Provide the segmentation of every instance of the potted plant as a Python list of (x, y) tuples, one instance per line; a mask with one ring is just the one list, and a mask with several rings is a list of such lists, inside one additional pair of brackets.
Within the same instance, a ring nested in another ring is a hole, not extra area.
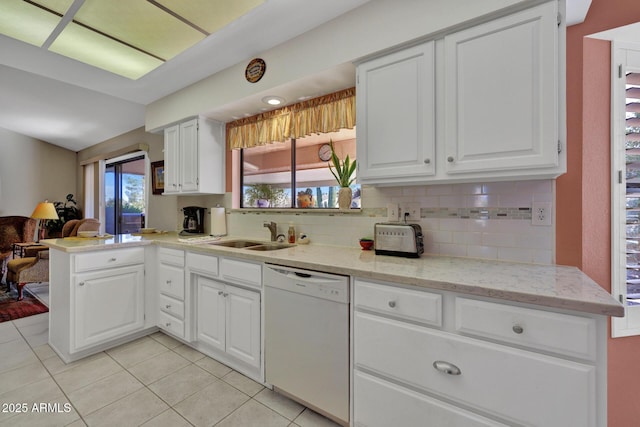
[(273, 206), (278, 206), (285, 196), (284, 190), (280, 188), (274, 187), (269, 184), (261, 183), (256, 184), (251, 184), (247, 186), (244, 196), (247, 206), (252, 206), (262, 208)]
[(335, 151), (332, 140), (330, 140), (331, 154), (331, 159), (329, 163), (329, 167), (331, 172), (337, 181), (340, 188), (338, 195), (338, 205), (340, 210), (346, 210), (350, 209), (352, 198), (352, 191), (350, 186), (355, 179), (354, 175), (356, 168), (356, 160), (351, 161), (348, 154), (343, 161), (339, 159)]
[(307, 187), (306, 191), (299, 191), (297, 194), (297, 207), (302, 208), (309, 208), (313, 207), (313, 193), (311, 189)]

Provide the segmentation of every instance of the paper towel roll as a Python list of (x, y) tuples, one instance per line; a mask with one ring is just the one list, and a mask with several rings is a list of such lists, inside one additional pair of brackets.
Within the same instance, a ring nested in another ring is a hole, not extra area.
[(224, 207), (211, 207), (211, 230), (210, 234), (214, 236), (222, 236), (227, 234), (226, 225), (226, 213)]

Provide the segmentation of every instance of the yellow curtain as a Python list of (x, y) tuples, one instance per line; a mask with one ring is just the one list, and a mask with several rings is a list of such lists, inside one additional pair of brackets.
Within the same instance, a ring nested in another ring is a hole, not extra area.
[(226, 136), (230, 149), (246, 148), (278, 142), (283, 142), (292, 138), (300, 138), (315, 133), (324, 133), (336, 131), (343, 128), (352, 129), (355, 125), (355, 87), (295, 104), (290, 106), (227, 123), (226, 128)]

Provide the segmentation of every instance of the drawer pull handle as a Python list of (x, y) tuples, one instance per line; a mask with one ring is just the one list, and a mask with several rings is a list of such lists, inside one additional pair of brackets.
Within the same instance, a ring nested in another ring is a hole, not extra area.
[(222, 291), (218, 291), (218, 295), (222, 295), (225, 293)]
[(170, 309), (172, 307), (170, 306), (172, 305), (169, 304), (165, 305), (166, 310), (167, 309)]
[(524, 331), (523, 327), (519, 325), (514, 325), (512, 328), (513, 332), (517, 334), (522, 334)]
[(394, 301), (389, 301), (388, 304), (390, 308), (395, 308), (396, 304), (396, 302)]
[(223, 293), (223, 296), (226, 297), (228, 296), (228, 293)]
[(169, 323), (168, 321), (165, 325), (166, 327), (170, 327), (171, 325), (170, 321)]
[(455, 365), (445, 361), (436, 361), (433, 363), (433, 367), (437, 370), (441, 372), (445, 373), (449, 375), (461, 375), (461, 370)]
[(171, 280), (166, 280), (166, 284), (170, 285), (172, 282)]
[(110, 257), (109, 262), (115, 262), (116, 260), (116, 258), (111, 258)]
[(81, 282), (79, 282), (79, 286), (84, 286), (85, 284), (85, 282), (83, 281)]

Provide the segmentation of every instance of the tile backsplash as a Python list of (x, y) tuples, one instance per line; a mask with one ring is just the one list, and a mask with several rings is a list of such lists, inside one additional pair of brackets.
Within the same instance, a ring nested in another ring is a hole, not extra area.
[[(555, 263), (555, 226), (535, 226), (531, 224), (531, 202), (552, 202), (552, 216), (555, 211), (555, 180), (549, 180), (393, 187), (379, 187), (363, 186), (362, 209), (359, 213), (334, 213), (307, 211), (280, 212), (227, 210), (227, 229), (229, 234), (237, 237), (269, 239), (269, 230), (263, 226), (264, 222), (273, 221), (278, 224), (278, 233), (286, 234), (290, 223), (295, 226), (297, 236), (302, 232), (309, 236), (312, 244), (359, 247), (358, 240), (362, 237), (373, 237), (374, 223), (387, 221), (387, 203), (412, 203), (420, 205), (420, 221), (416, 221), (423, 229), (426, 254), (434, 254), (548, 264)], [(231, 194), (200, 202), (202, 206), (213, 206), (215, 202), (227, 207), (231, 206)]]

